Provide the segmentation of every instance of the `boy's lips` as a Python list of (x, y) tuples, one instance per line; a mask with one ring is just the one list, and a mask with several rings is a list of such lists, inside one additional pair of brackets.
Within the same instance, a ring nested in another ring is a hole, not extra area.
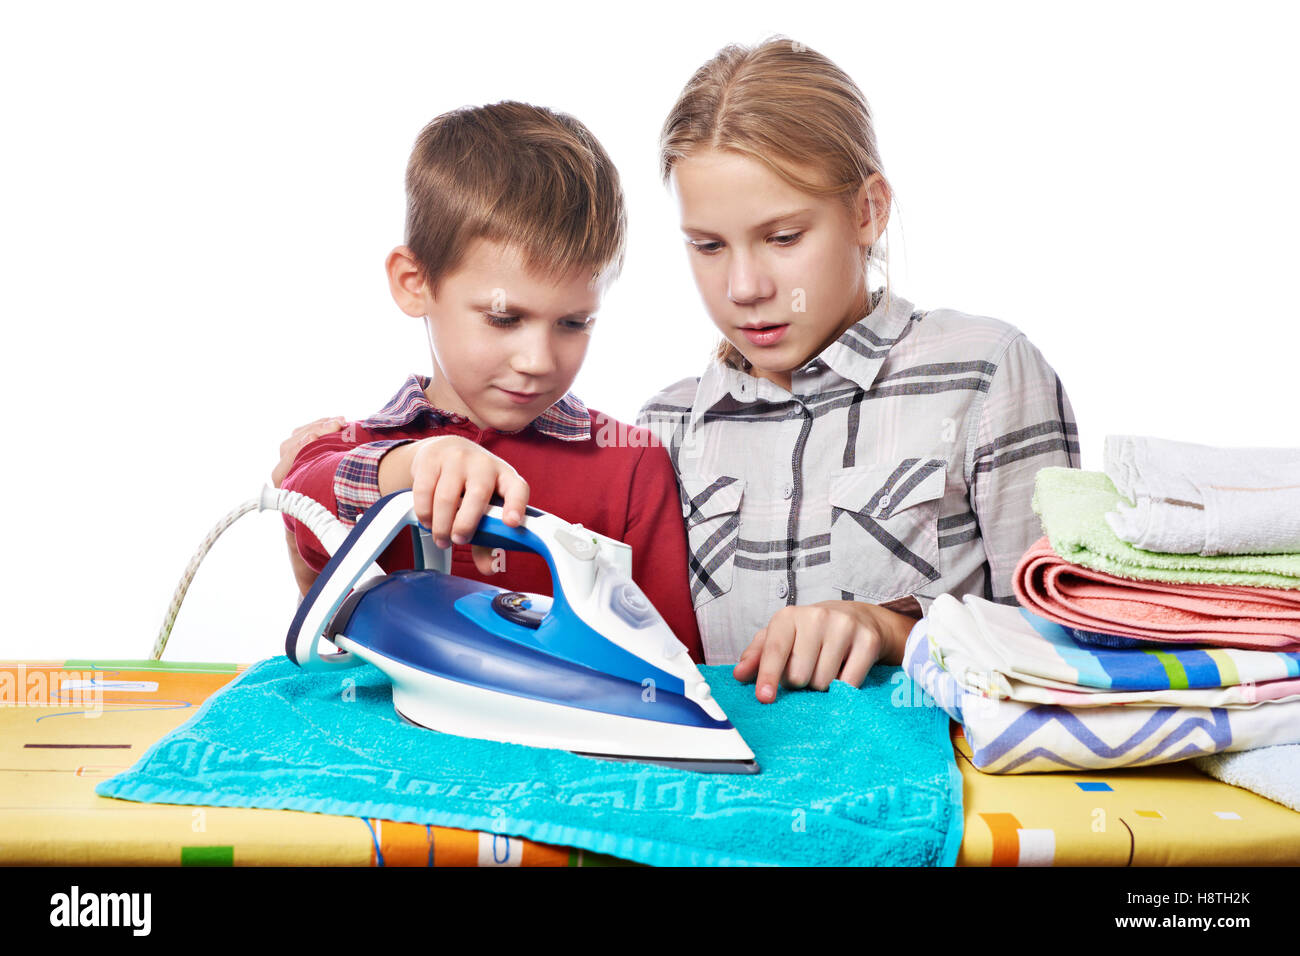
[(518, 392), (510, 390), (497, 386), (511, 401), (517, 404), (527, 404), (535, 400), (545, 393), (541, 392)]
[(760, 346), (769, 346), (777, 343), (784, 335), (789, 326), (788, 324), (773, 324), (762, 326), (743, 326), (740, 330), (752, 344)]

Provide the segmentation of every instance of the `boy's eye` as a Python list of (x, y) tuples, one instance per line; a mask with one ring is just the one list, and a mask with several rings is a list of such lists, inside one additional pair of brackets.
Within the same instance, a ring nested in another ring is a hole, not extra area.
[[(496, 314), (484, 311), (483, 316), (490, 326), (498, 328), (510, 328), (516, 326), (520, 320), (519, 315), (501, 314)], [(595, 322), (595, 317), (591, 316), (584, 319), (566, 319), (561, 322), (563, 328), (574, 331), (583, 331), (591, 328)]]
[(770, 237), (770, 241), (773, 241), (776, 245), (784, 247), (793, 245), (799, 241), (803, 234), (801, 231), (787, 234), (781, 234)]

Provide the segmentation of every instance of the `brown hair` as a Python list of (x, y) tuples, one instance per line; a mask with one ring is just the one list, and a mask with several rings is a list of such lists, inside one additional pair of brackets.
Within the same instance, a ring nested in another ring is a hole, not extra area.
[(597, 139), (584, 125), (569, 115), (521, 102), (505, 101), (488, 106), (459, 108), (436, 117), (419, 133), (406, 169), (407, 216), (405, 241), (432, 288), (457, 268), (471, 243), (477, 238), (509, 243), (520, 249), (527, 269), (549, 279), (565, 275), (577, 268), (592, 269), (593, 282), (617, 277), (625, 257), (627, 216), (617, 170)]
[[(851, 207), (858, 190), (873, 173), (884, 174), (867, 101), (855, 82), (829, 59), (799, 43), (774, 36), (756, 47), (733, 44), (722, 49), (692, 75), (666, 119), (660, 135), (660, 173), (666, 185), (676, 162), (698, 149), (726, 150), (760, 161), (791, 186), (813, 195), (838, 197)], [(746, 366), (743, 356), (723, 338), (714, 357), (720, 361)], [(873, 262), (887, 266), (887, 255), (875, 244), (868, 252), (864, 268)]]

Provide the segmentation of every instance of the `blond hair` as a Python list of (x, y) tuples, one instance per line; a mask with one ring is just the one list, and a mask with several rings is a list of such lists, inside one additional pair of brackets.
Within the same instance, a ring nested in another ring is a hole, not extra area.
[[(776, 36), (755, 47), (729, 44), (693, 74), (666, 119), (660, 135), (660, 170), (663, 183), (668, 184), (675, 164), (698, 149), (729, 151), (758, 160), (793, 187), (811, 195), (839, 197), (850, 209), (859, 189), (872, 174), (884, 175), (868, 102), (855, 82), (829, 59), (801, 44)], [(723, 338), (714, 358), (743, 368), (749, 365), (731, 343)], [(876, 242), (867, 252), (864, 269), (875, 263), (886, 269), (886, 298), (888, 294), (887, 255)]]
[(566, 275), (577, 268), (591, 269), (593, 283), (617, 277), (625, 258), (627, 220), (624, 199), (616, 169), (597, 139), (581, 122), (566, 114), (521, 102), (505, 101), (490, 105), (459, 108), (436, 117), (418, 134), (406, 171), (407, 216), (405, 241), (432, 288), (458, 267), (472, 242), (479, 238), (511, 244), (521, 251), (526, 269), (549, 280)]

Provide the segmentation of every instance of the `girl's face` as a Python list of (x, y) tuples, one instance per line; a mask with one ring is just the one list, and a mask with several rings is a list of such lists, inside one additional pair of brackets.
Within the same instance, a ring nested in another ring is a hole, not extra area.
[(792, 187), (761, 162), (734, 152), (702, 150), (676, 162), (670, 179), (678, 201), (692, 269), (709, 315), (726, 339), (752, 364), (752, 373), (790, 389), (791, 375), (866, 314), (869, 297), (865, 267), (866, 251), (884, 229), (888, 213), (888, 193), (882, 177), (875, 175), (858, 191), (852, 215), (839, 197), (814, 196)]

